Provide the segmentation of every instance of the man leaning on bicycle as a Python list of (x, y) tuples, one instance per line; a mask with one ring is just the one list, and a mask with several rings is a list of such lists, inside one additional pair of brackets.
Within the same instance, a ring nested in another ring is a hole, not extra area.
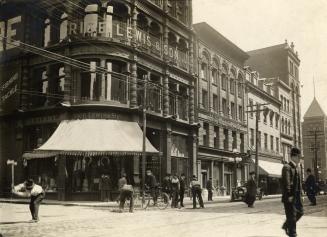
[(152, 173), (151, 170), (147, 170), (146, 172), (147, 176), (146, 174), (145, 185), (147, 190), (148, 189), (150, 192), (151, 197), (153, 198), (154, 204), (155, 205), (157, 204), (157, 200), (158, 184), (155, 177)]

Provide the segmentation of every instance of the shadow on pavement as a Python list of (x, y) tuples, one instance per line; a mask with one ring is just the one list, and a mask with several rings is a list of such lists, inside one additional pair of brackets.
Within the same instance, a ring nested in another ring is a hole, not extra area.
[(29, 223), (33, 223), (35, 222), (27, 221), (13, 221), (11, 222), (0, 222), (0, 225), (5, 225), (16, 224)]

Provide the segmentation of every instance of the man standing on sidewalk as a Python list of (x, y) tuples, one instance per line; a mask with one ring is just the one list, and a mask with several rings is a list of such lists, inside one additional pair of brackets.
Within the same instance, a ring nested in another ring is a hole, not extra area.
[(45, 198), (45, 193), (41, 186), (35, 184), (32, 178), (25, 181), (25, 182), (18, 185), (13, 188), (12, 193), (18, 196), (23, 197), (31, 197), (29, 206), (32, 217), (32, 221), (34, 222), (38, 222), (39, 220), (38, 214), (41, 201)]
[(212, 178), (210, 177), (208, 181), (207, 179), (206, 188), (208, 192), (208, 201), (213, 201), (212, 197), (213, 195), (213, 191)]
[(307, 196), (310, 202), (311, 202), (310, 205), (316, 205), (316, 196), (315, 198), (316, 192), (316, 183), (314, 175), (311, 173), (311, 169), (309, 167), (307, 170), (307, 178), (305, 182), (305, 187)]
[(193, 209), (196, 209), (196, 200), (198, 197), (199, 201), (199, 204), (201, 208), (204, 208), (204, 206), (201, 191), (201, 185), (199, 181), (197, 179), (195, 175), (193, 175), (192, 180), (190, 184), (190, 187), (192, 191), (193, 203)]
[(303, 214), (302, 193), (301, 176), (301, 172), (299, 168), (300, 157), (301, 151), (297, 148), (291, 148), (291, 161), (283, 166), (282, 173), (282, 202), (284, 203), (284, 207), (286, 216), (286, 220), (282, 227), (285, 231), (288, 236), (293, 237), (297, 236), (296, 231), (296, 225), (297, 221), (301, 218)]
[(184, 200), (185, 186), (186, 186), (185, 177), (184, 173), (182, 173), (180, 177), (180, 189), (179, 193), (180, 199), (180, 206), (183, 207), (184, 207), (183, 200)]

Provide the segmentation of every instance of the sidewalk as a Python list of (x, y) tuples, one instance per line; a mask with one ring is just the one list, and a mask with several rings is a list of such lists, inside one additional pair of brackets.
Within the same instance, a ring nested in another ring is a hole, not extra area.
[[(46, 205), (54, 205), (71, 206), (75, 206), (96, 207), (116, 207), (118, 206), (117, 202), (113, 202), (113, 201), (109, 202), (89, 201), (67, 201), (49, 200), (45, 199), (41, 202)], [(22, 204), (26, 204), (30, 202), (30, 200), (28, 199), (12, 198), (0, 198), (0, 203), (9, 203)], [(204, 196), (204, 202), (205, 204), (216, 203), (225, 203), (230, 202), (230, 196), (219, 196), (213, 197), (213, 201), (209, 202), (207, 201), (207, 197)], [(282, 196), (279, 194), (275, 195), (264, 196), (262, 200), (268, 199), (272, 199), (279, 198)], [(192, 201), (189, 197), (185, 197), (184, 200), (184, 204), (187, 205), (191, 205)]]

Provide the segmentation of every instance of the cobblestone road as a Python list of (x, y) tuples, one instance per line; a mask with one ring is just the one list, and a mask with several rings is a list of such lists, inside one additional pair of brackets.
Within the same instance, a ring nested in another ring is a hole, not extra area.
[[(170, 236), (178, 237), (207, 236), (218, 236), (222, 237), (227, 236), (261, 237), (284, 236), (284, 234), (280, 228), (285, 218), (280, 199), (270, 199), (256, 202), (255, 208), (251, 209), (247, 208), (243, 203), (223, 203), (207, 204), (205, 209), (199, 209), (193, 210), (190, 205), (183, 209), (168, 209), (163, 211), (152, 209), (145, 211), (141, 210), (137, 210), (133, 213), (118, 213), (112, 212), (112, 209), (95, 207), (86, 207), (51, 205), (42, 205), (40, 209), (40, 217), (41, 221), (38, 223), (29, 223), (30, 217), (27, 205), (19, 204), (0, 203), (0, 232), (5, 237), (53, 237), (62, 237), (66, 236), (73, 237), (127, 236), (149, 236), (153, 237)], [(305, 215), (300, 221), (298, 225), (298, 235), (302, 237), (320, 237), (327, 236), (327, 196), (323, 196), (318, 198), (318, 206), (313, 207), (305, 205)]]

